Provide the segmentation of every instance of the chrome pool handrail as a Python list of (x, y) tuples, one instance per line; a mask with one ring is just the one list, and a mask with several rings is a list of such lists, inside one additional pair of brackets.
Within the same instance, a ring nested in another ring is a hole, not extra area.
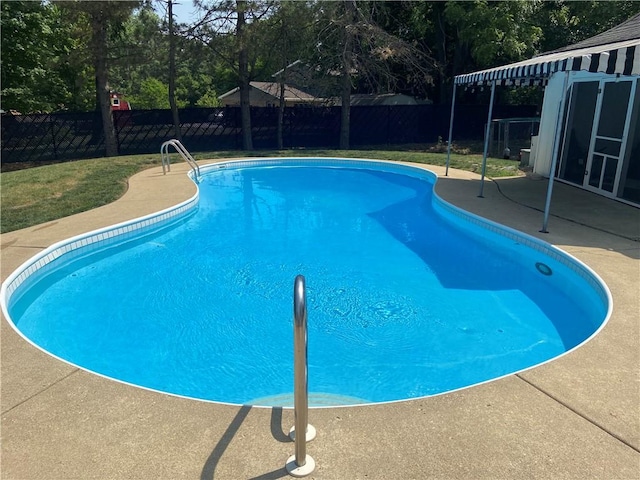
[[(294, 391), (295, 425), (297, 433), (306, 432), (308, 420), (308, 388), (307, 365), (307, 312), (306, 303), (305, 280), (303, 276), (299, 275), (295, 278), (294, 285)], [(299, 466), (304, 466), (306, 459), (306, 435), (297, 435), (295, 444), (296, 462)]]
[(173, 146), (181, 156), (190, 166), (194, 172), (196, 179), (201, 176), (199, 166), (195, 160), (180, 141), (176, 139), (166, 140), (162, 145), (160, 151), (161, 155), (163, 174), (170, 170), (170, 162), (168, 150), (169, 146)]
[(312, 457), (306, 454), (306, 443), (315, 437), (315, 429), (308, 422), (308, 386), (307, 363), (307, 315), (305, 281), (304, 275), (297, 275), (294, 282), (294, 406), (295, 424), (289, 435), (295, 440), (295, 455), (289, 458), (286, 464), (286, 468), (289, 474), (296, 477), (301, 477), (310, 474), (315, 468), (315, 463)]

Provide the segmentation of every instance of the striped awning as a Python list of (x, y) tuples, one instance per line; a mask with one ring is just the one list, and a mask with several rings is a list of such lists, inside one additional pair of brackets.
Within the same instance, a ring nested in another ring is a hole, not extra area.
[(456, 76), (455, 85), (487, 85), (496, 81), (496, 85), (546, 85), (550, 76), (557, 72), (568, 71), (583, 71), (625, 75), (640, 75), (640, 39), (635, 39), (620, 42), (567, 51), (545, 54), (523, 61), (503, 66)]

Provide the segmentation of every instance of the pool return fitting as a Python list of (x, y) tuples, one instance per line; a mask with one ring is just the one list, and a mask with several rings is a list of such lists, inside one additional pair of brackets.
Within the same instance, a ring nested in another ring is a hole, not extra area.
[[(303, 477), (313, 472), (315, 468), (315, 462), (311, 456), (306, 454), (306, 443), (316, 438), (316, 431), (314, 427), (308, 424), (308, 387), (307, 364), (307, 315), (305, 281), (304, 276), (300, 275), (295, 277), (294, 286), (294, 400), (295, 422), (289, 434), (290, 438), (295, 441), (295, 454), (288, 458), (285, 466), (288, 473), (295, 477)], [(304, 431), (306, 435), (296, 435), (296, 431), (300, 432)]]

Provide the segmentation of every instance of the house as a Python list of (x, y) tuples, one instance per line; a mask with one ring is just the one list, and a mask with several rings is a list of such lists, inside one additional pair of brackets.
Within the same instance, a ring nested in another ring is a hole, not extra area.
[(306, 92), (314, 96), (323, 98), (330, 97), (340, 90), (340, 84), (339, 75), (334, 72), (321, 73), (320, 67), (313, 68), (300, 60), (297, 60), (272, 75), (275, 81), (281, 82)]
[(129, 102), (123, 99), (123, 95), (115, 91), (111, 91), (110, 94), (111, 111), (126, 110), (131, 110), (131, 106), (130, 106)]
[(534, 172), (550, 178), (545, 209), (545, 222), (541, 231), (545, 231), (554, 179), (624, 202), (640, 206), (640, 13), (619, 25), (603, 33), (573, 45), (539, 55), (531, 59), (508, 65), (462, 75), (455, 76), (451, 121), (453, 126), (456, 87), (491, 86), (492, 94), (487, 125), (491, 123), (491, 113), (496, 86), (543, 85), (545, 89), (539, 130), (531, 160)]
[[(250, 82), (250, 105), (257, 107), (274, 107), (279, 105), (280, 99), (280, 83), (276, 82)], [(323, 104), (323, 100), (292, 86), (284, 84), (284, 98), (286, 106), (301, 105)], [(221, 95), (219, 98), (223, 106), (240, 106), (240, 89), (237, 87)]]
[[(328, 71), (323, 74), (319, 74), (320, 69), (310, 67), (299, 59), (271, 76), (279, 81), (283, 81), (287, 84), (310, 93), (315, 96), (324, 99), (323, 104), (329, 106), (340, 106), (342, 102), (340, 97), (335, 95), (341, 90), (340, 79), (340, 73), (336, 71)], [(431, 100), (422, 100), (405, 94), (389, 93), (381, 94), (351, 94), (350, 106), (390, 106), (407, 105), (430, 104)], [(353, 69), (353, 75), (358, 73)]]

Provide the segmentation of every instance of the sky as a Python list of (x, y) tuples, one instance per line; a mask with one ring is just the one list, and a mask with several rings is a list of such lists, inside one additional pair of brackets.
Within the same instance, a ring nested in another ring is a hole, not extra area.
[[(190, 24), (197, 19), (196, 9), (193, 5), (193, 0), (177, 0), (173, 6), (173, 11), (177, 22)], [(154, 2), (156, 11), (162, 18), (166, 12), (166, 4), (161, 6)]]

